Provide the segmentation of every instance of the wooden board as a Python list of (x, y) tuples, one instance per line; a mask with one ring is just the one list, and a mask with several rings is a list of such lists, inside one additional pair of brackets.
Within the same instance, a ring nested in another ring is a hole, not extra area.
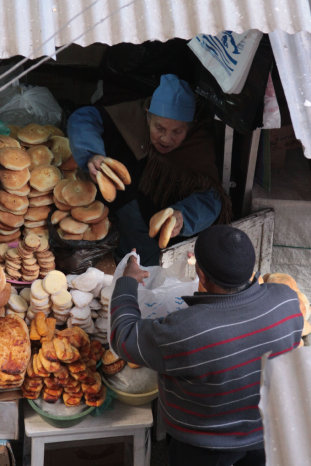
[[(233, 222), (232, 226), (240, 229), (248, 234), (255, 248), (256, 256), (255, 270), (260, 271), (262, 275), (270, 271), (270, 267), (272, 252), (274, 225), (274, 213), (273, 209), (265, 209)], [(181, 260), (186, 257), (188, 252), (194, 252), (194, 245), (197, 237), (193, 237), (188, 240), (182, 242), (164, 250), (160, 258), (160, 265), (166, 268), (173, 264), (176, 260)], [(194, 273), (189, 268), (189, 272)]]

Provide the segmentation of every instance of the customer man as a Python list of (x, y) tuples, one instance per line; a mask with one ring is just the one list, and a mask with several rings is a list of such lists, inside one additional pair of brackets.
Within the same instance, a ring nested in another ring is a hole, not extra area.
[(149, 237), (149, 220), (154, 213), (166, 207), (173, 207), (176, 224), (171, 237), (189, 237), (208, 227), (217, 220), (225, 223), (230, 220), (230, 203), (220, 184), (214, 158), (213, 137), (211, 127), (196, 108), (195, 96), (188, 83), (172, 74), (161, 75), (160, 83), (150, 99), (142, 99), (104, 107), (99, 105), (82, 107), (74, 112), (69, 118), (67, 130), (73, 156), (80, 167), (89, 173), (92, 179), (96, 182), (96, 174), (106, 156), (118, 159), (126, 165), (131, 175), (132, 183), (124, 192), (118, 191), (117, 200), (108, 207), (116, 215), (120, 237), (118, 255), (122, 257), (136, 247), (143, 265), (158, 265), (160, 252), (157, 239)]
[(228, 225), (215, 225), (201, 232), (198, 236), (195, 246), (196, 267), (201, 284), (208, 291), (183, 298), (189, 306), (160, 319), (141, 319), (137, 298), (137, 287), (147, 276), (147, 272), (140, 269), (134, 258), (130, 259), (123, 276), (116, 283), (111, 304), (111, 346), (121, 358), (158, 370), (159, 398), (160, 408), (170, 438), (170, 466), (242, 465), (263, 466), (265, 462), (263, 443), (263, 428), (258, 406), (262, 355), (271, 351), (270, 359), (291, 350), (299, 346), (303, 325), (303, 320), (296, 293), (285, 285), (271, 284), (259, 284), (256, 278), (250, 281), (255, 262), (255, 252), (249, 237), (243, 232)]

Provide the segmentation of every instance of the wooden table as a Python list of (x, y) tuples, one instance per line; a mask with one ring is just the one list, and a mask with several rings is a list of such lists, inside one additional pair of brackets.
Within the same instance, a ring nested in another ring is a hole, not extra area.
[(94, 416), (89, 415), (80, 423), (72, 427), (64, 428), (57, 428), (52, 426), (42, 419), (29, 405), (25, 403), (24, 413), (25, 431), (25, 435), (31, 439), (31, 466), (44, 466), (44, 454), (45, 444), (50, 443), (60, 443), (79, 440), (124, 437), (124, 436), (133, 437), (133, 462), (134, 466), (149, 466), (150, 462), (150, 450), (151, 446), (150, 433), (150, 428), (153, 423), (153, 417), (150, 403), (142, 406), (130, 406), (115, 400), (113, 404), (113, 408), (104, 412), (101, 416)]

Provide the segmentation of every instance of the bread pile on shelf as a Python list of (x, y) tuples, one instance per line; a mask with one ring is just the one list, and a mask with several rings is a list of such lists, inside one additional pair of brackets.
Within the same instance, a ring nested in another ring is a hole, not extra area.
[(27, 373), (22, 387), (23, 397), (36, 400), (40, 395), (43, 400), (53, 404), (61, 398), (66, 406), (78, 406), (83, 400), (87, 406), (99, 406), (104, 403), (106, 396), (106, 388), (102, 383), (100, 374), (96, 370), (96, 364), (102, 357), (101, 344), (95, 341), (91, 342), (87, 334), (79, 327), (68, 328), (61, 331), (55, 330), (55, 323), (51, 324), (47, 317), (42, 313), (37, 313), (32, 323), (30, 339), (37, 343), (34, 349), (27, 368)]
[(46, 237), (40, 237), (34, 233), (30, 233), (25, 236), (23, 240), (19, 242), (16, 248), (5, 247), (8, 245), (1, 245), (0, 254), (0, 258), (4, 264), (6, 274), (9, 279), (20, 281), (31, 282), (35, 280), (39, 277), (44, 278), (48, 273), (50, 271), (55, 269), (55, 258), (53, 253), (49, 249), (49, 244)]
[[(273, 273), (269, 273), (265, 274), (262, 278), (264, 283), (277, 283), (286, 285), (296, 292), (298, 297), (300, 310), (304, 318), (304, 326), (302, 334), (303, 338), (311, 333), (311, 325), (309, 321), (311, 314), (311, 310), (309, 301), (306, 295), (300, 291), (297, 283), (295, 279), (291, 275), (284, 273), (275, 272)], [(304, 346), (304, 341), (302, 337), (300, 344), (300, 346)]]
[(55, 186), (53, 193), (54, 201), (57, 209), (52, 215), (51, 220), (52, 224), (59, 226), (57, 230), (60, 237), (65, 240), (79, 240), (94, 241), (104, 239), (108, 233), (110, 226), (110, 222), (108, 218), (109, 209), (102, 202), (95, 200), (97, 189), (95, 184), (91, 181), (63, 179)]

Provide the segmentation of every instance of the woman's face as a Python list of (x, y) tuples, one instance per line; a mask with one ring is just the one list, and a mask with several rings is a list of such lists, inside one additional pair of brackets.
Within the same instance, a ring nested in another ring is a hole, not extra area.
[(157, 151), (163, 154), (165, 154), (179, 147), (185, 138), (189, 129), (189, 123), (162, 117), (152, 114), (148, 114), (148, 118), (150, 133), (150, 138), (151, 142)]

